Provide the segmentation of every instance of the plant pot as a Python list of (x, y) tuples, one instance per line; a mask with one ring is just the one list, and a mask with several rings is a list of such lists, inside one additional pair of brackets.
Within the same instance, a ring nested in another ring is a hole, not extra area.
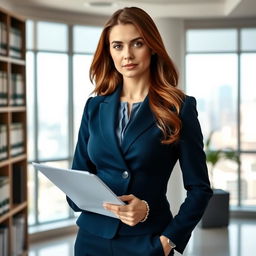
[(223, 227), (227, 227), (229, 223), (229, 200), (230, 196), (229, 192), (225, 191), (221, 189), (213, 189), (213, 195), (209, 202), (207, 207), (200, 222), (199, 221), (199, 226), (202, 228), (212, 228)]

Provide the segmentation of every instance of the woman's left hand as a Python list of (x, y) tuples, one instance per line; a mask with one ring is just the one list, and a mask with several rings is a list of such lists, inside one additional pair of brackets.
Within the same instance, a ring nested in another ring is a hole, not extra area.
[(169, 244), (168, 242), (168, 238), (162, 235), (161, 235), (159, 239), (160, 239), (163, 249), (165, 256), (168, 256), (172, 249)]
[(124, 223), (130, 226), (134, 226), (140, 222), (142, 220), (143, 220), (147, 213), (147, 207), (145, 203), (143, 201), (131, 194), (129, 195), (124, 195), (119, 197), (119, 199), (128, 203), (127, 205), (117, 205), (108, 203), (104, 203), (103, 206), (106, 209), (112, 212)]

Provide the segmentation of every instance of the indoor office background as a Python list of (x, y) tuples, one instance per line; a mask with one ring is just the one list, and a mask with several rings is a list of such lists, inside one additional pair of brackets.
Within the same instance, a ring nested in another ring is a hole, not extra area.
[[(170, 16), (153, 16), (164, 40), (167, 49), (177, 66), (180, 74), (180, 87), (188, 94), (196, 97), (199, 117), (205, 141), (212, 135), (211, 146), (213, 150), (230, 149), (237, 153), (240, 159), (240, 164), (223, 158), (215, 167), (211, 179), (215, 187), (230, 192), (230, 219), (228, 227), (210, 228), (196, 228), (185, 252), (184, 256), (253, 256), (256, 249), (254, 241), (256, 234), (256, 123), (254, 116), (256, 108), (256, 75), (255, 71), (256, 61), (256, 12), (253, 14), (252, 1), (246, 0), (238, 2), (229, 16), (217, 8), (214, 16), (215, 4), (223, 3), (223, 9), (230, 1), (206, 1), (212, 11), (204, 15), (192, 7), (200, 6), (200, 1), (183, 1), (179, 8), (192, 8), (184, 11), (181, 18), (170, 9)], [(26, 69), (28, 148), (28, 192), (29, 198), (28, 219), (30, 238), (29, 256), (54, 255), (72, 256), (76, 229), (75, 224), (76, 215), (70, 210), (62, 193), (32, 167), (31, 162), (39, 162), (59, 167), (70, 167), (84, 104), (94, 88), (88, 77), (89, 67), (104, 23), (108, 16), (104, 11), (103, 15), (65, 9), (57, 5), (36, 5), (35, 1), (23, 1), (23, 6), (15, 0), (0, 2), (0, 6), (26, 18)], [(169, 185), (168, 197), (172, 202), (172, 210), (176, 213), (185, 196), (178, 164)], [(144, 1), (133, 1), (133, 5), (140, 6)], [(169, 1), (170, 7), (177, 5), (177, 1)]]

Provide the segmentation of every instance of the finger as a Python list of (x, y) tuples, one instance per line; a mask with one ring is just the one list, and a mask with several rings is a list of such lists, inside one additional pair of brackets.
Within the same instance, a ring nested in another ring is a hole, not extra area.
[(130, 201), (135, 198), (135, 196), (131, 194), (129, 195), (125, 195), (119, 196), (119, 199), (123, 201)]
[(120, 209), (119, 214), (122, 216), (129, 217), (133, 218), (135, 216), (135, 212), (130, 210), (129, 209), (129, 208), (125, 209)]
[(134, 220), (134, 218), (126, 216), (120, 215), (119, 214), (119, 219), (123, 221), (129, 222), (133, 222)]
[(106, 203), (104, 203), (103, 206), (105, 209), (113, 212), (119, 212), (119, 207), (121, 206), (118, 205)]
[(123, 220), (125, 219), (120, 219), (122, 222), (130, 226), (135, 226), (137, 223), (133, 221)]

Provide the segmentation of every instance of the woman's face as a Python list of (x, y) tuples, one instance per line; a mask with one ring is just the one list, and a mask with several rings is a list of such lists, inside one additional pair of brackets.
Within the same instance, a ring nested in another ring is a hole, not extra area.
[(134, 25), (130, 24), (126, 24), (124, 25), (120, 24), (114, 26), (111, 30), (109, 35), (110, 53), (117, 71), (122, 74), (124, 79), (129, 78), (143, 78), (148, 79), (149, 77), (151, 57), (151, 50), (145, 43), (141, 35)]

